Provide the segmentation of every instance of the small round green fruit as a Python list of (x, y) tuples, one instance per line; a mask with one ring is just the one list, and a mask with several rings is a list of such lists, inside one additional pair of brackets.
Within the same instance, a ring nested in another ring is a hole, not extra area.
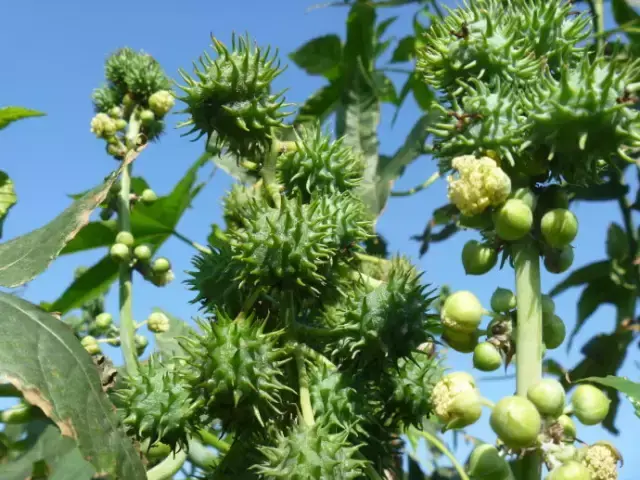
[(534, 192), (528, 188), (525, 187), (517, 189), (511, 194), (509, 198), (521, 200), (533, 211), (535, 210), (537, 203), (537, 198)]
[(135, 247), (133, 253), (135, 258), (139, 261), (144, 262), (148, 262), (152, 256), (152, 252), (151, 248), (147, 245), (139, 245)]
[(473, 355), (473, 364), (476, 369), (486, 372), (498, 370), (502, 363), (502, 357), (498, 349), (490, 342), (482, 342), (475, 347)]
[(149, 109), (146, 109), (141, 111), (139, 115), (140, 119), (143, 124), (149, 124), (155, 121), (155, 115), (153, 111)]
[(572, 246), (567, 246), (560, 250), (552, 250), (545, 255), (544, 264), (545, 267), (548, 272), (556, 274), (562, 273), (569, 269), (573, 263), (574, 259), (574, 252)]
[(156, 193), (151, 189), (148, 188), (143, 190), (141, 194), (140, 199), (144, 204), (148, 205), (152, 204), (157, 201), (158, 197)]
[(111, 326), (113, 322), (113, 318), (111, 314), (107, 312), (102, 312), (95, 317), (95, 324), (97, 328), (101, 329), (105, 329)]
[(130, 260), (130, 250), (128, 246), (124, 244), (120, 243), (116, 243), (111, 246), (109, 254), (111, 258), (119, 262), (126, 262)]
[(610, 400), (604, 392), (595, 386), (587, 384), (582, 384), (577, 387), (572, 395), (571, 402), (573, 408), (573, 412), (577, 419), (584, 425), (590, 426), (598, 424), (602, 422), (608, 414), (610, 405)]
[(542, 296), (542, 312), (548, 314), (553, 315), (555, 312), (555, 303), (553, 300), (551, 296), (544, 294)]
[(474, 448), (469, 458), (468, 467), (468, 472), (471, 477), (475, 479), (492, 480), (507, 480), (510, 476), (510, 468), (505, 458), (500, 455), (496, 447), (492, 444), (481, 444)]
[(533, 214), (531, 209), (524, 201), (517, 199), (508, 199), (503, 206), (498, 209), (494, 215), (494, 223), (496, 232), (499, 237), (506, 241), (515, 241), (521, 239), (530, 232), (533, 222)]
[(562, 426), (563, 432), (563, 437), (567, 440), (571, 442), (575, 440), (577, 433), (577, 429), (575, 424), (573, 420), (568, 415), (562, 414), (556, 421)]
[(561, 318), (556, 315), (543, 312), (542, 318), (543, 326), (543, 341), (546, 347), (551, 350), (558, 348), (564, 341), (566, 336), (566, 327)]
[(561, 249), (571, 244), (578, 232), (578, 221), (575, 215), (569, 210), (561, 208), (556, 208), (545, 213), (541, 220), (541, 232), (547, 244), (554, 248)]
[(516, 449), (524, 448), (532, 445), (536, 440), (540, 432), (542, 423), (540, 415), (534, 404), (526, 398), (517, 396), (509, 396), (501, 399), (494, 407), (490, 418), (490, 424), (492, 428), (505, 445), (511, 448)]
[(565, 405), (565, 391), (561, 384), (556, 380), (552, 379), (543, 379), (529, 388), (527, 392), (527, 397), (535, 406), (542, 415), (546, 417), (557, 418), (562, 415)]
[(123, 114), (123, 112), (121, 108), (117, 106), (114, 107), (113, 107), (108, 111), (108, 115), (112, 118), (114, 119), (118, 119), (122, 118)]
[(82, 338), (81, 343), (85, 350), (91, 355), (95, 355), (101, 352), (98, 342), (95, 337), (91, 336), (86, 336)]
[(473, 275), (482, 275), (487, 273), (496, 265), (498, 258), (497, 251), (491, 247), (481, 243), (476, 240), (469, 240), (464, 246), (462, 252), (462, 263), (466, 274)]
[(472, 292), (463, 290), (454, 293), (447, 297), (441, 311), (441, 319), (445, 328), (457, 331), (470, 333), (475, 331), (480, 324), (485, 311), (477, 297)]
[(582, 464), (576, 461), (571, 461), (553, 469), (546, 478), (546, 480), (592, 480), (589, 470)]
[(152, 265), (152, 271), (156, 274), (162, 274), (168, 272), (171, 268), (171, 263), (167, 258), (163, 257), (159, 257), (155, 259)]
[(490, 302), (492, 310), (496, 312), (507, 312), (513, 310), (516, 306), (516, 297), (512, 290), (498, 287), (492, 295)]
[(442, 338), (449, 347), (458, 352), (463, 353), (469, 353), (473, 352), (478, 343), (478, 337), (475, 332), (468, 333), (466, 332), (461, 332), (445, 328), (443, 333)]
[(115, 243), (120, 243), (125, 245), (130, 248), (134, 245), (135, 241), (134, 237), (130, 232), (126, 231), (122, 231), (117, 234), (115, 239)]
[(138, 355), (141, 355), (144, 351), (148, 345), (148, 340), (145, 336), (141, 335), (135, 335), (134, 340), (134, 341)]

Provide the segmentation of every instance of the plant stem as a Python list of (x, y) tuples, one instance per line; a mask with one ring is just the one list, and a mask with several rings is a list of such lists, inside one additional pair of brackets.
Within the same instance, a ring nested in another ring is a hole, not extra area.
[(461, 480), (469, 480), (469, 478), (464, 469), (464, 468), (458, 461), (452, 453), (437, 437), (429, 432), (412, 428), (412, 432), (424, 438), (428, 442), (434, 446), (444, 454), (451, 462), (453, 466), (456, 470)]
[(185, 462), (187, 458), (187, 452), (183, 449), (174, 454), (170, 455), (157, 465), (147, 472), (147, 480), (167, 480), (172, 479), (175, 474), (179, 472), (182, 466)]
[[(534, 243), (527, 241), (513, 245), (513, 257), (516, 281), (517, 320), (516, 347), (517, 356), (516, 371), (517, 395), (526, 397), (528, 388), (539, 381), (542, 377), (542, 315), (540, 269), (539, 255)], [(539, 480), (541, 476), (541, 466), (542, 460), (539, 453), (532, 453), (523, 458), (525, 477), (521, 480)]]
[(315, 422), (314, 414), (311, 402), (308, 377), (303, 353), (300, 349), (296, 349), (294, 353), (295, 360), (298, 373), (299, 391), (300, 404), (302, 419), (307, 426), (313, 426)]
[(231, 447), (229, 444), (212, 433), (205, 429), (198, 430), (198, 433), (200, 438), (204, 444), (214, 447), (217, 450), (223, 453), (227, 453)]
[(192, 246), (192, 247), (201, 252), (206, 254), (210, 254), (212, 253), (210, 249), (196, 242), (191, 240), (185, 236), (175, 230), (171, 233), (177, 238), (188, 245)]
[(427, 188), (437, 181), (440, 177), (440, 172), (435, 172), (434, 174), (421, 184), (408, 190), (404, 191), (392, 191), (390, 194), (391, 196), (398, 197), (410, 196), (423, 190)]

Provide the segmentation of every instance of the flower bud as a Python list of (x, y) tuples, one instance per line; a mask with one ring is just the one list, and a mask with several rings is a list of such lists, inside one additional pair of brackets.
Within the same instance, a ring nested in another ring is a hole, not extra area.
[(577, 235), (578, 229), (578, 221), (575, 215), (569, 210), (561, 208), (556, 208), (545, 213), (541, 220), (541, 231), (545, 240), (551, 247), (560, 249), (570, 245)]
[(505, 445), (511, 448), (516, 449), (524, 448), (530, 446), (537, 440), (542, 424), (540, 414), (532, 402), (525, 398), (517, 396), (509, 396), (501, 399), (494, 407), (490, 418), (490, 424), (492, 428)]
[(175, 276), (171, 270), (160, 274), (153, 274), (149, 280), (156, 286), (161, 287), (165, 286), (170, 283), (175, 279)]
[(117, 159), (121, 159), (124, 158), (126, 152), (122, 145), (118, 143), (119, 144), (111, 144), (111, 143), (106, 146), (106, 150), (109, 155), (112, 156)]
[(556, 421), (562, 426), (563, 432), (563, 436), (566, 440), (570, 441), (574, 441), (577, 434), (577, 430), (575, 424), (571, 418), (567, 415), (561, 415)]
[(542, 310), (543, 314), (546, 313), (552, 315), (555, 313), (555, 304), (553, 300), (549, 295), (543, 294), (542, 297)]
[(94, 355), (100, 353), (101, 350), (95, 337), (91, 336), (86, 336), (81, 339), (81, 344), (90, 355)]
[(128, 124), (126, 120), (122, 119), (117, 119), (115, 122), (116, 127), (117, 131), (121, 131), (125, 130)]
[(130, 260), (130, 250), (128, 246), (124, 244), (120, 243), (116, 243), (111, 246), (110, 250), (110, 254), (111, 258), (119, 262), (126, 262)]
[(111, 314), (107, 312), (105, 312), (98, 314), (95, 318), (95, 324), (97, 328), (102, 330), (107, 328), (111, 326), (113, 321), (113, 318)]
[(573, 263), (574, 259), (574, 252), (572, 246), (567, 246), (559, 250), (552, 250), (546, 253), (544, 261), (544, 265), (547, 271), (551, 273), (558, 274), (562, 273), (569, 269)]
[(93, 118), (91, 122), (91, 127), (90, 131), (95, 134), (97, 138), (107, 138), (111, 137), (116, 134), (117, 129), (115, 121), (108, 115), (104, 113), (97, 113)]
[(477, 345), (474, 350), (473, 359), (473, 364), (476, 369), (487, 372), (496, 370), (502, 365), (502, 356), (496, 347), (492, 343), (484, 342)]
[(558, 418), (563, 412), (565, 405), (565, 391), (561, 384), (556, 380), (552, 379), (543, 379), (529, 388), (527, 392), (527, 397), (535, 406), (542, 415), (553, 418)]
[(591, 475), (591, 480), (617, 480), (618, 476), (617, 467), (622, 458), (618, 450), (613, 445), (608, 442), (599, 442), (587, 448), (583, 455), (582, 461), (583, 465), (587, 468)]
[(498, 259), (498, 255), (496, 250), (475, 240), (469, 240), (464, 246), (462, 252), (462, 263), (466, 274), (473, 275), (482, 275), (490, 271), (496, 264)]
[(566, 327), (561, 318), (556, 315), (543, 312), (542, 318), (543, 326), (543, 341), (546, 347), (551, 350), (559, 347), (564, 342), (566, 335)]
[(156, 202), (158, 198), (156, 193), (151, 189), (147, 188), (148, 189), (144, 189), (140, 197), (140, 199), (144, 204), (149, 205), (154, 203)]
[(121, 108), (117, 106), (110, 108), (108, 114), (113, 120), (121, 119), (123, 115), (123, 112)]
[(159, 257), (155, 259), (152, 265), (152, 271), (156, 274), (160, 274), (168, 272), (171, 269), (171, 265), (168, 259), (164, 257)]
[(142, 262), (146, 262), (150, 260), (152, 256), (152, 252), (151, 248), (147, 245), (139, 245), (134, 248), (133, 254), (136, 259)]
[(153, 111), (146, 109), (141, 111), (139, 115), (140, 117), (140, 121), (144, 124), (150, 124), (154, 122), (155, 120), (155, 116)]
[(156, 333), (163, 333), (168, 331), (170, 327), (170, 321), (168, 317), (164, 313), (160, 312), (153, 312), (148, 318), (147, 326), (151, 332)]
[(547, 477), (546, 480), (593, 480), (588, 469), (581, 464), (575, 461), (571, 461), (553, 469)]
[(125, 245), (130, 248), (134, 245), (135, 241), (134, 237), (130, 232), (126, 231), (122, 231), (117, 234), (115, 239), (115, 243), (120, 243)]
[(173, 94), (169, 91), (161, 90), (156, 92), (149, 97), (149, 108), (154, 112), (157, 117), (162, 118), (173, 108), (175, 101)]
[(496, 312), (507, 312), (514, 309), (516, 306), (516, 298), (514, 294), (511, 290), (498, 287), (494, 292), (492, 296), (490, 301), (492, 310)]
[(502, 240), (511, 241), (519, 240), (530, 232), (533, 222), (533, 214), (530, 207), (524, 201), (517, 199), (510, 199), (501, 207), (497, 210), (494, 216), (494, 222), (496, 233)]
[(445, 376), (435, 385), (432, 395), (432, 400), (435, 412), (438, 417), (445, 425), (445, 429), (452, 429), (461, 428), (473, 424), (480, 418), (482, 408), (480, 396), (475, 384), (473, 377), (465, 372), (455, 372)]
[(447, 344), (450, 347), (454, 350), (461, 353), (471, 353), (478, 344), (478, 337), (476, 332), (466, 333), (468, 332), (461, 332), (445, 328), (443, 334), (442, 338)]
[(148, 340), (145, 336), (141, 335), (135, 335), (134, 340), (134, 341), (138, 355), (143, 355), (144, 351), (148, 345)]
[(441, 321), (445, 327), (454, 331), (471, 333), (477, 329), (485, 312), (480, 302), (474, 294), (468, 291), (458, 291), (447, 297), (441, 311)]
[(499, 453), (495, 446), (486, 443), (476, 446), (469, 457), (468, 468), (468, 472), (471, 477), (475, 479), (492, 480), (507, 480), (510, 476), (510, 468), (507, 462)]
[(609, 412), (610, 400), (603, 391), (593, 385), (585, 384), (580, 384), (575, 390), (572, 396), (571, 401), (573, 412), (576, 417), (583, 424), (588, 426), (595, 425), (603, 421)]

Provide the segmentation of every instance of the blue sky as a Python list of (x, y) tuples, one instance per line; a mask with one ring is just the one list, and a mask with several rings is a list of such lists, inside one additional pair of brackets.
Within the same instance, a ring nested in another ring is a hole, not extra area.
[[(67, 196), (97, 184), (116, 164), (104, 152), (104, 146), (88, 131), (92, 112), (90, 93), (103, 82), (103, 61), (110, 52), (124, 45), (148, 51), (162, 64), (169, 75), (177, 79), (177, 68), (188, 67), (208, 46), (210, 32), (226, 43), (234, 32), (249, 32), (259, 44), (278, 47), (286, 64), (286, 55), (314, 36), (330, 33), (344, 34), (345, 8), (325, 8), (310, 10), (314, 0), (286, 0), (186, 1), (179, 6), (173, 2), (112, 0), (103, 2), (21, 0), (4, 5), (4, 23), (0, 32), (0, 54), (4, 67), (0, 82), (0, 105), (19, 105), (47, 112), (47, 117), (20, 122), (0, 133), (0, 153), (4, 160), (2, 167), (15, 180), (19, 201), (5, 224), (5, 239), (28, 232), (51, 220), (71, 202)], [(433, 284), (474, 291), (486, 306), (495, 287), (513, 286), (512, 270), (494, 271), (484, 277), (466, 277), (458, 260), (463, 243), (474, 236), (468, 232), (442, 244), (435, 244), (423, 258), (418, 258), (418, 244), (408, 238), (421, 232), (432, 211), (446, 202), (446, 187), (442, 181), (426, 191), (409, 198), (392, 198), (379, 224), (380, 232), (389, 240), (392, 251), (410, 255), (426, 273), (425, 278)], [(176, 271), (176, 282), (162, 290), (139, 281), (135, 285), (134, 315), (140, 322), (157, 306), (185, 319), (197, 315), (197, 307), (188, 303), (194, 296), (182, 284), (194, 250), (175, 240), (170, 240), (160, 252), (170, 258)], [(143, 176), (159, 194), (167, 193), (202, 151), (202, 143), (190, 143), (171, 127), (161, 143), (150, 146), (136, 162), (134, 172)], [(576, 245), (576, 267), (605, 257), (605, 227), (612, 221), (620, 221), (619, 211), (611, 205), (589, 203), (572, 206), (581, 223)], [(205, 242), (212, 222), (221, 223), (220, 201), (231, 180), (220, 171), (186, 214), (177, 230), (200, 243)], [(54, 300), (71, 280), (75, 266), (91, 265), (106, 252), (95, 251), (58, 259), (47, 272), (28, 285), (24, 295), (34, 302)], [(632, 480), (640, 467), (633, 431), (640, 425), (627, 401), (623, 401), (616, 421), (622, 435), (613, 437), (598, 427), (582, 427), (578, 436), (587, 442), (605, 439), (615, 441), (626, 459), (620, 480)], [(404, 106), (393, 129), (389, 124), (394, 110), (384, 107), (380, 129), (382, 153), (394, 152), (420, 114), (411, 101)], [(581, 359), (579, 349), (595, 332), (610, 332), (616, 317), (613, 308), (601, 307), (576, 338), (573, 349), (568, 355), (563, 347), (548, 355), (568, 367)], [(277, 87), (288, 87), (287, 100), (299, 103), (324, 83), (322, 79), (310, 77), (292, 64), (277, 81)], [(404, 190), (422, 182), (436, 170), (434, 162), (424, 156), (412, 165), (395, 187)], [(514, 380), (483, 381), (480, 373), (480, 387), (484, 395), (494, 400), (514, 392)], [(403, 37), (410, 30), (413, 8), (382, 10), (381, 15), (400, 15), (388, 34)], [(557, 312), (572, 329), (579, 290), (573, 290), (557, 299)], [(479, 423), (468, 430), (470, 434), (491, 441), (487, 412)], [(635, 343), (621, 373), (637, 380)], [(470, 370), (471, 357), (453, 354), (449, 362), (452, 368)], [(542, 279), (546, 291), (563, 277), (544, 273)], [(115, 313), (117, 299), (114, 291), (109, 297), (108, 308)], [(465, 458), (469, 448), (460, 444), (460, 458)], [(178, 116), (169, 120), (172, 127), (178, 120)]]

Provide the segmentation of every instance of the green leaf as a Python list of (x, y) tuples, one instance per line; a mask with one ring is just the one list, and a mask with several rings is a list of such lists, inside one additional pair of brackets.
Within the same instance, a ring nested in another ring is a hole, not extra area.
[(311, 75), (323, 75), (328, 78), (332, 79), (339, 75), (339, 68), (342, 57), (342, 46), (339, 36), (331, 34), (315, 38), (311, 40), (294, 52), (289, 55), (290, 59), (307, 73)]
[(5, 219), (9, 211), (17, 202), (17, 198), (14, 187), (14, 183), (4, 171), (0, 171), (0, 237), (2, 237), (2, 231)]
[[(613, 16), (618, 25), (628, 24), (629, 22), (633, 22), (635, 26), (640, 26), (640, 16), (629, 4), (626, 0), (613, 0), (611, 5)], [(640, 34), (627, 31), (626, 33), (631, 41), (636, 44), (640, 43)]]
[(384, 35), (390, 26), (396, 21), (398, 17), (396, 16), (392, 16), (388, 18), (379, 23), (376, 29), (376, 38), (381, 39)]
[(160, 312), (164, 314), (169, 318), (170, 324), (169, 330), (155, 335), (156, 350), (164, 360), (169, 360), (185, 352), (179, 343), (180, 338), (185, 336), (193, 330), (186, 322), (174, 316), (159, 308), (154, 308), (154, 312)]
[(424, 480), (425, 475), (421, 468), (419, 463), (414, 458), (410, 456), (408, 459), (408, 471), (407, 480)]
[(571, 348), (575, 336), (580, 330), (586, 322), (601, 305), (606, 304), (612, 304), (621, 308), (628, 299), (629, 291), (620, 287), (613, 282), (610, 277), (603, 277), (595, 280), (588, 284), (581, 294), (577, 307), (577, 316), (576, 323), (567, 343), (567, 351)]
[(48, 224), (34, 231), (0, 245), (0, 285), (6, 287), (16, 287), (29, 281), (45, 270), (69, 241), (88, 223), (91, 212), (103, 201), (112, 185), (121, 171), (133, 158), (132, 156), (128, 162), (123, 162), (119, 169), (108, 177), (105, 182), (92, 190), (83, 197), (76, 201), (54, 220)]
[[(79, 233), (70, 241), (60, 253), (60, 255), (69, 254), (92, 249), (109, 246), (113, 243), (118, 232), (117, 223), (115, 220), (107, 220), (109, 221), (91, 222), (81, 229)], [(137, 240), (138, 236), (134, 234)]]
[(18, 120), (32, 117), (36, 117), (45, 116), (46, 114), (35, 110), (29, 109), (23, 107), (13, 106), (9, 106), (5, 107), (0, 107), (0, 130), (5, 128), (10, 124)]
[(390, 78), (382, 72), (378, 71), (375, 72), (373, 77), (375, 86), (376, 94), (380, 102), (393, 104), (394, 105), (399, 105), (399, 99), (394, 85)]
[(436, 98), (434, 92), (429, 88), (425, 82), (421, 80), (414, 71), (410, 78), (412, 92), (416, 102), (421, 109), (428, 112), (433, 110), (433, 105)]
[(391, 63), (402, 63), (410, 61), (414, 56), (415, 40), (415, 36), (410, 35), (403, 38), (399, 41), (397, 46), (392, 55)]
[(600, 261), (588, 265), (575, 270), (569, 274), (566, 278), (557, 284), (549, 293), (550, 296), (557, 296), (570, 288), (592, 282), (603, 277), (608, 277), (610, 270), (610, 261)]
[(106, 473), (114, 477), (134, 480), (146, 478), (145, 470), (133, 445), (121, 429), (119, 419), (102, 388), (101, 382), (95, 365), (70, 328), (50, 314), (22, 299), (0, 292), (0, 324), (4, 333), (0, 338), (0, 376), (20, 390), (28, 402), (39, 407), (58, 427), (63, 435), (73, 439), (84, 457), (101, 473)]
[(633, 382), (625, 378), (610, 375), (605, 377), (588, 377), (580, 380), (580, 382), (590, 382), (597, 383), (601, 385), (613, 388), (629, 397), (640, 400), (640, 383)]
[(621, 261), (627, 258), (629, 254), (629, 247), (624, 229), (616, 223), (611, 223), (608, 229), (607, 233), (606, 248), (608, 257), (613, 260)]
[(315, 91), (302, 105), (294, 122), (294, 124), (317, 121), (322, 124), (336, 109), (340, 101), (341, 94), (343, 89), (341, 79), (339, 79)]

